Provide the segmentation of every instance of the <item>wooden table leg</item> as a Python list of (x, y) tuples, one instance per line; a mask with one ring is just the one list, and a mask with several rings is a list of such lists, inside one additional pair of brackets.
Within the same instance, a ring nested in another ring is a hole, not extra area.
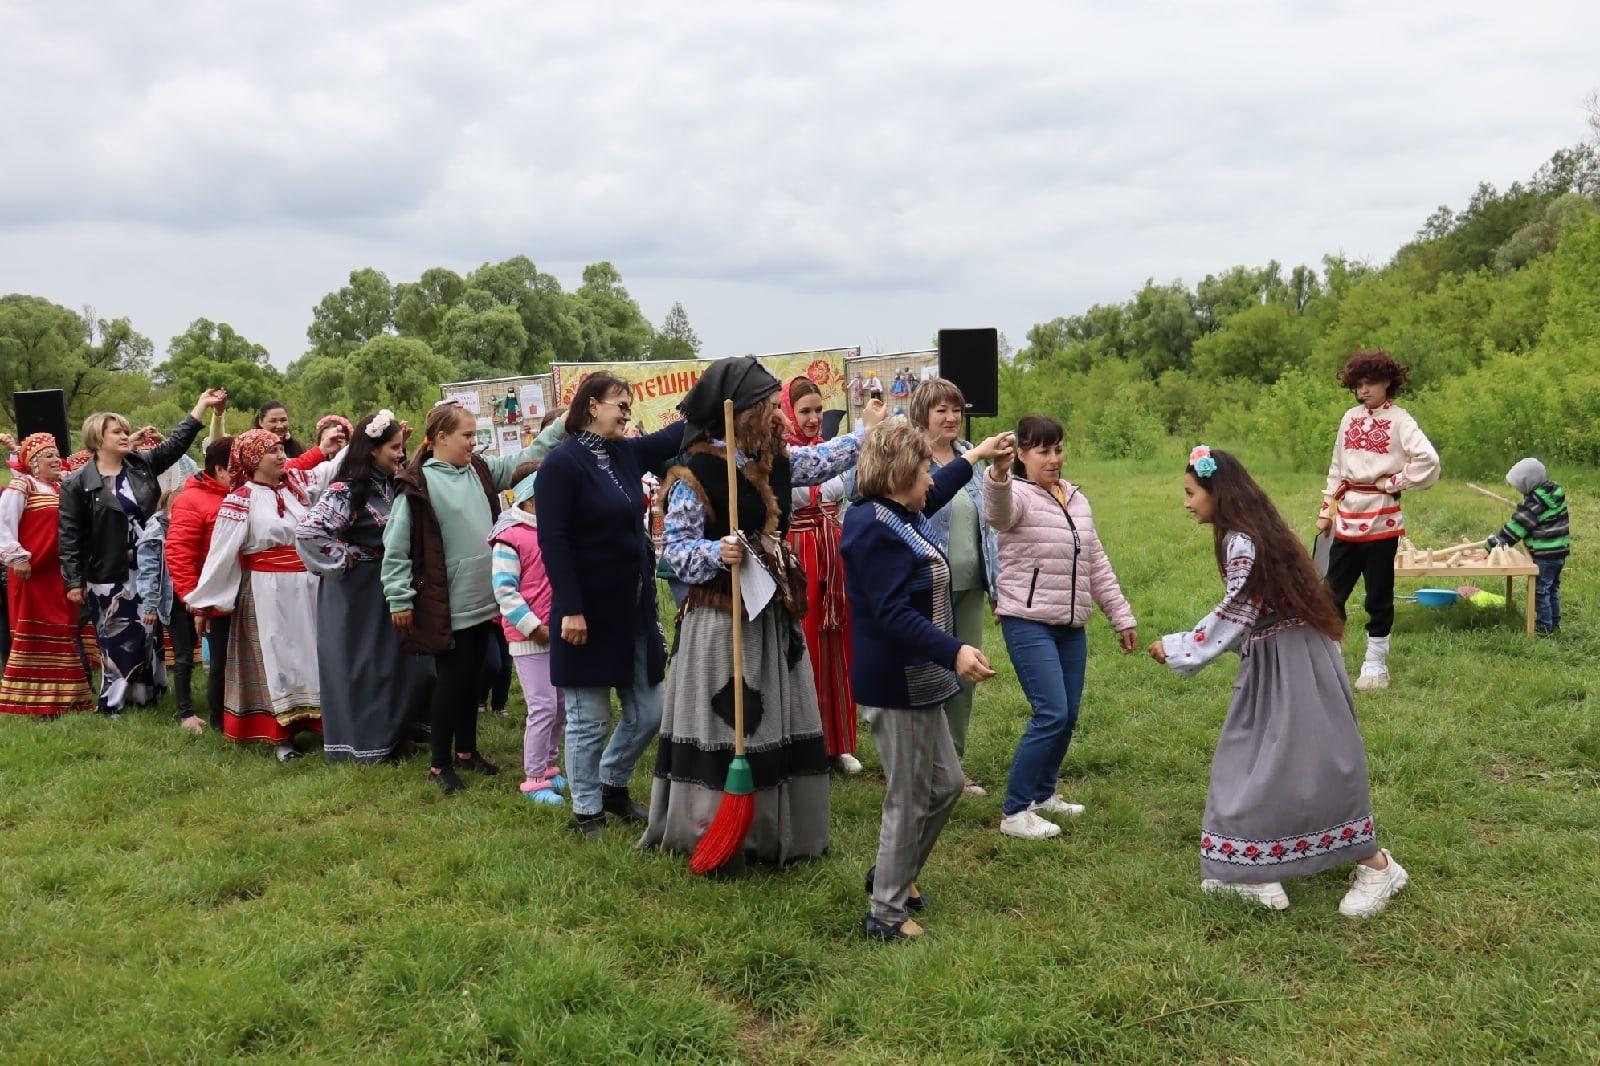
[(1528, 636), (1534, 636), (1535, 630), (1535, 593), (1536, 579), (1531, 576), (1525, 578), (1526, 584), (1526, 631)]
[(1508, 575), (1505, 579), (1505, 600), (1508, 613), (1514, 614), (1515, 611), (1513, 577)]

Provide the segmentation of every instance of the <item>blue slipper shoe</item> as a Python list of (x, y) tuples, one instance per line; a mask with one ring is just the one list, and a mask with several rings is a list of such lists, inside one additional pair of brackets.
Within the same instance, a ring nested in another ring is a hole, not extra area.
[(563, 774), (557, 774), (551, 780), (551, 788), (558, 793), (565, 793), (567, 790), (567, 780)]
[(525, 798), (536, 805), (557, 806), (565, 806), (565, 800), (555, 791), (547, 788), (532, 792), (525, 792), (521, 793)]

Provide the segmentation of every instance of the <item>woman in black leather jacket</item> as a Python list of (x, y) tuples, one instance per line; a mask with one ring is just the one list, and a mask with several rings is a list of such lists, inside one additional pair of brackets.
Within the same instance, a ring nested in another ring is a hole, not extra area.
[(206, 411), (226, 401), (226, 391), (214, 388), (201, 395), (192, 411), (167, 439), (148, 451), (131, 451), (131, 427), (122, 415), (106, 412), (93, 413), (83, 424), (83, 443), (93, 454), (91, 460), (69, 478), (62, 490), (59, 523), (61, 568), (70, 601), (92, 604), (102, 667), (99, 710), (118, 715), (126, 703), (141, 705), (151, 702), (165, 686), (159, 648), (152, 647), (140, 617), (139, 600), (135, 586), (134, 551), (144, 523), (155, 513), (160, 495), (158, 476), (179, 460), (199, 434)]

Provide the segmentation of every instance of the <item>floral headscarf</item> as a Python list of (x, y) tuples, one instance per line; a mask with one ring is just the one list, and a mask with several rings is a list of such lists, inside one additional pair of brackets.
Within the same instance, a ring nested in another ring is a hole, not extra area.
[(798, 375), (785, 383), (781, 391), (782, 407), (789, 427), (784, 439), (791, 445), (800, 446), (821, 444), (824, 439), (820, 434), (820, 424), (818, 436), (806, 437), (801, 433), (793, 401), (791, 397), (793, 387), (797, 381), (811, 381), (806, 375)]
[(353, 437), (353, 427), (351, 422), (343, 416), (336, 414), (328, 414), (319, 419), (315, 425), (315, 439), (319, 442), (324, 432), (329, 426), (337, 424), (343, 428), (347, 440)]
[[(232, 488), (236, 490), (252, 479), (262, 459), (268, 452), (282, 447), (282, 440), (273, 432), (262, 429), (252, 429), (236, 436), (230, 452), (228, 469)], [(303, 503), (308, 501), (305, 492), (289, 471), (285, 471), (284, 476), (275, 491), (279, 493), (286, 488)], [(277, 501), (279, 514), (286, 512), (280, 495)]]
[(34, 458), (45, 449), (58, 449), (58, 444), (54, 434), (45, 432), (30, 434), (18, 445), (16, 453), (18, 470), (33, 475), (32, 463)]

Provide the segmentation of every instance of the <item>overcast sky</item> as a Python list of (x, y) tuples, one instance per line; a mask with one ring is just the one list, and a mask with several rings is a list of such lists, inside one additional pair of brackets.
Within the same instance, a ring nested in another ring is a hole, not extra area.
[(21, 291), (131, 319), (159, 348), (197, 316), (226, 321), (285, 363), (302, 353), (312, 305), (357, 267), (374, 266), (398, 283), (438, 264), (461, 271), (521, 253), (572, 287), (585, 263), (609, 258), (654, 323), (679, 299), (711, 356), (854, 344), (882, 352), (925, 347), (940, 326), (999, 325), (1019, 347), (1030, 324), (1128, 294), (1147, 278), (1193, 280), (1236, 263), (1315, 262), (1327, 251), (1384, 262), (1438, 204), (1463, 205), (1479, 181), (1509, 184), (1588, 133), (1581, 102), (1600, 82), (1600, 3), (1320, 3), (792, 3), (318, 2), (229, 3), (0, 0), (0, 292)]

